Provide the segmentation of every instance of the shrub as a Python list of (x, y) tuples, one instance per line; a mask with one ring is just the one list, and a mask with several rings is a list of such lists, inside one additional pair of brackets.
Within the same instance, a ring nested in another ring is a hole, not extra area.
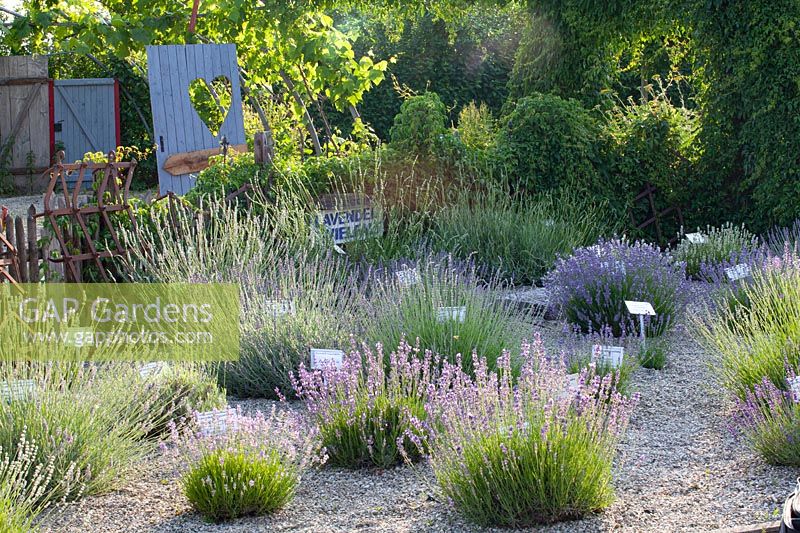
[(240, 360), (219, 365), (219, 381), (231, 394), (242, 397), (258, 397), (277, 398), (276, 389), (286, 392), (291, 390), (291, 376), (303, 362), (309, 364), (309, 347), (341, 348), (348, 345), (350, 335), (357, 332), (359, 325), (355, 322), (356, 310), (363, 299), (361, 285), (356, 272), (344, 273), (341, 260), (330, 253), (319, 257), (310, 252), (301, 252), (294, 256), (275, 256), (271, 268), (262, 274), (250, 271), (243, 273), (240, 277), (243, 304)]
[(183, 491), (193, 508), (209, 520), (222, 521), (244, 516), (270, 513), (282, 507), (293, 498), (303, 472), (313, 464), (325, 462), (314, 443), (315, 433), (292, 413), (278, 415), (274, 409), (268, 418), (259, 412), (250, 418), (238, 412), (227, 420), (230, 432), (220, 436), (193, 435), (174, 431), (170, 442), (175, 445), (174, 452), (182, 456), (187, 468), (181, 479)]
[(159, 394), (140, 378), (137, 369), (126, 363), (107, 363), (101, 366), (87, 366), (75, 363), (47, 363), (4, 368), (0, 383), (21, 379), (35, 380), (36, 387), (29, 397), (0, 402), (0, 447), (11, 455), (16, 454), (23, 433), (27, 442), (36, 443), (35, 463), (52, 465), (52, 478), (46, 489), (49, 499), (74, 499), (80, 495), (80, 488), (75, 484), (60, 485), (60, 480), (80, 476), (85, 494), (91, 495), (106, 492), (118, 486), (132, 470), (135, 464), (154, 449), (155, 443), (145, 438), (163, 421), (153, 414), (159, 411), (166, 419), (171, 413), (154, 407)]
[(638, 355), (639, 361), (642, 367), (650, 369), (659, 370), (663, 369), (666, 363), (668, 346), (663, 340), (659, 339), (650, 341), (640, 347)]
[(380, 343), (373, 352), (365, 343), (361, 352), (354, 351), (347, 355), (341, 368), (328, 367), (316, 372), (301, 366), (294, 387), (297, 396), (304, 400), (309, 414), (319, 428), (322, 444), (325, 448), (331, 465), (352, 468), (368, 466), (387, 468), (401, 461), (399, 446), (410, 447), (411, 439), (421, 437), (411, 425), (411, 417), (423, 421), (425, 417), (424, 402), (430, 388), (434, 386), (439, 359), (428, 350), (420, 357), (419, 350), (402, 341), (397, 350), (385, 357)]
[[(755, 451), (771, 464), (794, 466), (800, 466), (800, 400), (795, 393), (779, 389), (767, 376), (763, 380), (745, 393), (744, 399), (737, 399), (736, 406), (732, 419), (732, 430), (740, 437)], [(788, 379), (796, 377), (791, 371)]]
[(747, 302), (747, 312), (741, 312), (739, 306), (731, 308), (708, 308), (693, 315), (694, 328), (690, 329), (716, 357), (715, 368), (723, 386), (740, 399), (744, 399), (765, 376), (780, 388), (785, 388), (785, 365), (796, 368), (800, 360), (800, 317), (800, 258), (788, 253), (781, 257), (772, 257), (765, 261), (763, 267), (752, 271), (752, 280), (739, 286), (743, 300)]
[(436, 147), (440, 140), (447, 132), (447, 109), (437, 94), (430, 92), (426, 92), (420, 95), (412, 96), (405, 100), (401, 106), (400, 111), (394, 118), (394, 124), (390, 131), (391, 147), (399, 152), (409, 155), (429, 156), (436, 154)]
[(567, 392), (566, 368), (559, 361), (546, 358), (538, 336), (533, 345), (522, 345), (524, 363), (518, 379), (514, 380), (511, 362), (507, 353), (497, 362), (498, 374), (491, 372), (486, 358), (476, 361), (474, 380), (457, 366), (445, 364), (439, 385), (432, 393), (427, 405), (429, 438), (419, 443), (429, 448), (429, 461), (442, 495), (470, 520), (482, 526), (520, 527), (578, 517), (605, 507), (613, 500), (612, 462), (635, 400), (627, 400), (610, 386), (610, 377), (586, 382), (584, 374), (575, 391)]
[(607, 241), (602, 240), (594, 246), (577, 249), (570, 257), (559, 259), (554, 270), (545, 277), (545, 284), (551, 291), (551, 302), (564, 310), (568, 322), (579, 327), (583, 333), (598, 332), (608, 325), (615, 336), (628, 335), (638, 336), (639, 328), (638, 319), (627, 312), (625, 300), (651, 302), (657, 315), (653, 317), (645, 317), (645, 330), (648, 337), (660, 336), (673, 325), (685, 299), (685, 277), (682, 263), (672, 263), (656, 246), (641, 242), (631, 243), (625, 240), (615, 239)]
[(463, 259), (474, 257), (479, 264), (501, 272), (504, 279), (517, 284), (534, 284), (552, 267), (558, 256), (571, 253), (575, 248), (593, 243), (607, 230), (611, 230), (606, 211), (602, 205), (588, 203), (571, 194), (547, 194), (524, 200), (510, 197), (506, 191), (492, 191), (475, 199), (475, 194), (464, 194), (452, 205), (439, 210), (434, 217), (434, 246), (441, 250), (446, 250)]
[(491, 111), (487, 105), (482, 102), (479, 107), (474, 101), (463, 107), (458, 116), (458, 134), (467, 149), (474, 150), (486, 150), (494, 146), (496, 141), (497, 125)]
[(705, 242), (695, 244), (684, 238), (677, 246), (673, 253), (674, 258), (678, 261), (685, 263), (687, 276), (698, 277), (703, 271), (731, 260), (731, 258), (741, 254), (753, 251), (759, 248), (759, 240), (742, 226), (737, 226), (727, 223), (718, 228), (708, 226), (705, 233)]
[[(379, 341), (385, 346), (399, 345), (404, 338), (418, 342), (421, 348), (437, 353), (450, 362), (455, 362), (460, 354), (466, 371), (470, 373), (471, 353), (476, 350), (487, 358), (491, 366), (504, 350), (519, 343), (530, 316), (530, 311), (520, 310), (510, 302), (501, 300), (499, 292), (503, 285), (496, 275), (491, 275), (484, 281), (474, 265), (456, 260), (449, 256), (429, 256), (418, 261), (402, 263), (375, 273), (373, 277), (366, 330), (369, 341)], [(418, 281), (405, 286), (399, 281), (396, 271), (416, 269)]]
[(598, 142), (599, 126), (586, 109), (576, 100), (564, 99), (554, 95), (536, 93), (517, 101), (510, 113), (501, 119), (502, 126), (498, 140), (498, 148), (506, 162), (510, 175), (516, 178), (515, 184), (521, 192), (536, 193), (572, 185), (582, 186), (597, 182)]

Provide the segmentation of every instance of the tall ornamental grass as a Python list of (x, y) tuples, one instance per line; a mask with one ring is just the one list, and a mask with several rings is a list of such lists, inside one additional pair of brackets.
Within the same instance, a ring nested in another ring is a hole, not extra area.
[(164, 448), (180, 458), (183, 471), (181, 478), (182, 491), (194, 509), (209, 521), (219, 522), (245, 516), (269, 514), (283, 507), (292, 500), (303, 475), (312, 465), (325, 463), (325, 454), (317, 447), (315, 431), (292, 412), (280, 413), (273, 408), (268, 417), (259, 412), (247, 417), (238, 411), (227, 418), (227, 431), (214, 436), (175, 430)]
[(460, 261), (449, 256), (428, 256), (424, 259), (376, 272), (373, 279), (366, 324), (366, 337), (371, 342), (380, 342), (385, 346), (399, 346), (404, 338), (413, 343), (418, 342), (422, 350), (430, 350), (441, 355), (444, 360), (455, 362), (459, 353), (466, 370), (470, 372), (471, 354), (476, 350), (487, 358), (491, 367), (504, 349), (517, 345), (525, 335), (532, 319), (531, 311), (522, 310), (509, 301), (501, 299), (501, 290), (506, 286), (496, 275), (490, 274), (483, 278), (474, 264)]
[(800, 260), (795, 254), (788, 253), (781, 257), (773, 257), (766, 261), (761, 269), (753, 269), (751, 282), (740, 286), (742, 297), (747, 303), (746, 313), (737, 306), (730, 308), (719, 306), (706, 308), (693, 315), (693, 331), (699, 340), (715, 356), (714, 368), (723, 386), (740, 399), (744, 399), (765, 376), (777, 387), (785, 388), (785, 369), (787, 365), (794, 368), (800, 363)]
[(685, 235), (673, 252), (674, 259), (685, 264), (687, 276), (698, 277), (703, 269), (726, 262), (733, 255), (755, 250), (760, 247), (759, 239), (743, 226), (735, 226), (729, 222), (717, 228), (708, 226), (703, 233), (698, 228), (697, 232), (702, 234), (705, 239), (702, 243), (692, 243)]
[(474, 379), (456, 365), (445, 364), (438, 386), (431, 394), (426, 407), (428, 422), (418, 421), (418, 427), (431, 430), (427, 439), (417, 444), (428, 451), (428, 458), (442, 496), (470, 521), (482, 526), (525, 527), (580, 517), (608, 506), (613, 500), (612, 463), (636, 399), (627, 399), (613, 389), (611, 376), (601, 379), (596, 377), (587, 382), (584, 373), (575, 389), (569, 389), (566, 367), (559, 360), (547, 358), (538, 337), (532, 345), (523, 344), (522, 351), (525, 361), (518, 378), (514, 379), (510, 356), (505, 353), (497, 362), (497, 373), (491, 371), (485, 357), (476, 362)]
[[(373, 351), (365, 343), (360, 351), (354, 350), (347, 355), (340, 369), (332, 366), (317, 370), (308, 370), (302, 365), (293, 385), (297, 395), (304, 401), (304, 405), (319, 431), (321, 442), (327, 452), (329, 465), (349, 468), (370, 467), (387, 468), (402, 461), (400, 447), (411, 449), (412, 440), (423, 436), (411, 422), (425, 419), (425, 400), (437, 378), (438, 359), (429, 350), (421, 354), (419, 349), (402, 342), (396, 350), (385, 358), (381, 344)], [(409, 456), (419, 456), (413, 450)]]
[(159, 400), (159, 389), (140, 377), (138, 369), (127, 363), (112, 363), (90, 366), (76, 363), (14, 364), (7, 363), (0, 373), (0, 387), (13, 387), (21, 380), (33, 380), (33, 389), (0, 402), (0, 448), (11, 455), (17, 455), (22, 434), (28, 441), (36, 444), (34, 462), (53, 466), (51, 481), (45, 488), (49, 498), (75, 499), (80, 495), (76, 485), (64, 486), (59, 481), (77, 474), (83, 482), (83, 493), (90, 495), (104, 493), (117, 487), (128, 478), (136, 464), (155, 448), (155, 441), (149, 437), (173, 415)]
[[(732, 430), (752, 449), (760, 455), (769, 463), (779, 465), (800, 466), (800, 398), (795, 392), (783, 390), (774, 384), (767, 376), (762, 381), (754, 385), (752, 389), (746, 392), (743, 399), (737, 399), (731, 425)], [(791, 371), (788, 377), (789, 382), (797, 376)]]
[(534, 284), (553, 266), (558, 256), (569, 254), (576, 248), (594, 243), (601, 235), (613, 232), (615, 228), (610, 223), (604, 206), (593, 204), (566, 193), (542, 195), (534, 198), (514, 198), (505, 191), (473, 192), (464, 192), (450, 205), (444, 207), (435, 214), (432, 240), (438, 249), (448, 251), (463, 259), (471, 258), (493, 271), (500, 271), (505, 280), (518, 284)]
[(660, 251), (657, 246), (639, 241), (631, 243), (623, 239), (603, 240), (593, 246), (576, 249), (571, 256), (557, 260), (554, 270), (545, 277), (545, 285), (551, 290), (551, 302), (562, 309), (568, 322), (576, 326), (584, 333), (600, 332), (608, 326), (616, 338), (623, 335), (634, 336), (639, 334), (638, 317), (630, 315), (624, 301), (645, 301), (651, 303), (657, 315), (645, 317), (646, 336), (651, 337), (663, 334), (675, 323), (686, 301), (686, 281), (683, 264), (673, 262)]
[(342, 259), (330, 253), (320, 257), (311, 252), (300, 252), (296, 255), (279, 257), (262, 273), (248, 272), (240, 278), (243, 305), (240, 359), (220, 365), (219, 380), (231, 394), (242, 397), (256, 397), (277, 398), (276, 388), (288, 395), (292, 389), (290, 377), (304, 363), (309, 364), (310, 348), (347, 348), (351, 334), (359, 333), (358, 310), (364, 299), (362, 285), (355, 270), (345, 272)]

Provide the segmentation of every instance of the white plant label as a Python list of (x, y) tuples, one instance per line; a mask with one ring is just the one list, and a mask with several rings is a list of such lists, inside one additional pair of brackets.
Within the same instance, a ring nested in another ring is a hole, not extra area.
[(544, 222), (544, 226), (548, 227), (552, 227), (555, 226), (555, 221), (552, 219), (546, 219)]
[(317, 349), (311, 348), (311, 369), (314, 370), (322, 369), (326, 366), (334, 366), (337, 368), (341, 368), (344, 358), (344, 351), (336, 349)]
[(283, 315), (295, 315), (295, 305), (293, 300), (284, 299), (284, 300), (272, 300), (265, 300), (265, 310), (270, 313), (274, 318)]
[(791, 391), (796, 399), (800, 399), (800, 376), (795, 376), (794, 378), (787, 380)]
[(624, 347), (611, 346), (595, 345), (593, 347), (592, 361), (599, 365), (608, 366), (615, 369), (619, 368), (622, 363), (624, 355)]
[(420, 277), (419, 273), (416, 268), (411, 268), (409, 269), (400, 270), (395, 272), (399, 284), (403, 287), (409, 287), (418, 284), (420, 281)]
[(751, 275), (751, 270), (749, 265), (742, 263), (736, 265), (732, 267), (725, 268), (726, 275), (730, 281), (736, 281), (747, 277)]
[(567, 381), (567, 389), (570, 393), (574, 393), (578, 391), (580, 387), (580, 373), (575, 373), (566, 375)]
[(169, 367), (167, 363), (160, 361), (153, 362), (147, 363), (141, 367), (140, 366), (139, 373), (141, 378), (144, 379), (150, 376), (156, 375), (156, 376), (166, 371)]
[(707, 237), (701, 233), (696, 232), (694, 233), (689, 233), (685, 234), (686, 238), (688, 239), (690, 243), (695, 244), (702, 244), (708, 241)]
[(224, 435), (231, 429), (237, 429), (235, 418), (236, 413), (235, 409), (227, 408), (229, 409), (215, 410), (195, 414), (200, 434), (204, 437), (208, 437)]
[[(625, 264), (620, 261), (613, 261), (613, 267), (615, 271), (619, 272), (624, 275), (626, 272)], [(601, 262), (600, 267), (607, 270), (612, 268), (612, 263), (608, 262)]]
[(11, 403), (13, 401), (24, 401), (35, 397), (36, 383), (34, 380), (13, 380), (8, 382), (0, 382), (0, 398), (7, 403)]
[(465, 321), (467, 308), (463, 306), (461, 307), (439, 307), (437, 310), (437, 321), (441, 323), (449, 321), (455, 321), (461, 323)]
[(630, 314), (636, 315), (655, 316), (656, 313), (652, 306), (649, 302), (625, 301), (625, 304)]
[(341, 248), (338, 244), (334, 244), (334, 246), (333, 248), (335, 252), (341, 255), (346, 255), (346, 253), (343, 248)]

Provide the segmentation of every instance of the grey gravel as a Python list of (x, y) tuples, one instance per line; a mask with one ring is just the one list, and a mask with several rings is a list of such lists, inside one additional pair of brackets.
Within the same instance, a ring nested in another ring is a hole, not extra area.
[[(615, 471), (615, 483), (618, 499), (605, 511), (583, 520), (552, 525), (535, 530), (553, 532), (624, 531), (705, 531), (774, 519), (798, 474), (798, 469), (768, 466), (760, 458), (735, 441), (726, 428), (726, 412), (730, 407), (716, 386), (708, 355), (687, 335), (687, 325), (679, 325), (668, 337), (671, 347), (667, 367), (660, 371), (639, 368), (633, 373), (632, 386), (642, 396), (619, 454)], [(219, 525), (207, 524), (189, 508), (181, 493), (172, 467), (164, 457), (156, 457), (140, 466), (139, 475), (122, 489), (106, 495), (87, 498), (43, 520), (46, 531), (73, 532), (95, 531), (102, 532), (143, 531), (174, 532), (238, 531), (289, 531), (338, 532), (342, 531), (447, 532), (485, 531), (463, 521), (452, 509), (430, 497), (428, 470), (403, 467), (381, 471), (346, 471), (326, 468), (305, 477), (294, 501), (274, 516), (244, 519)], [(238, 401), (246, 409), (270, 409), (272, 401)], [(551, 335), (560, 328), (551, 326), (543, 335)]]

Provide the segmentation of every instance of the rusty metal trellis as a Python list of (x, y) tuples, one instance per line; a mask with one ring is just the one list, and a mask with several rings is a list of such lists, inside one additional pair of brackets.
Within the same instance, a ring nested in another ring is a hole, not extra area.
[[(96, 163), (84, 162), (72, 164), (63, 164), (64, 151), (57, 155), (57, 164), (49, 169), (50, 179), (44, 195), (44, 212), (36, 215), (46, 217), (59, 244), (62, 257), (50, 258), (52, 262), (64, 262), (66, 275), (74, 281), (81, 280), (77, 263), (93, 260), (105, 282), (110, 280), (101, 260), (127, 253), (109, 216), (113, 213), (127, 213), (134, 232), (137, 227), (133, 210), (129, 200), (129, 190), (136, 163), (135, 159), (128, 162), (115, 162), (115, 152), (108, 152), (108, 163)], [(93, 180), (95, 203), (79, 206), (79, 196), (85, 180)], [(107, 229), (113, 242), (108, 249), (98, 251), (97, 244), (101, 229)], [(66, 217), (77, 222), (77, 228), (73, 225), (66, 227), (59, 224), (58, 217)], [(98, 218), (95, 233), (91, 233), (87, 224), (93, 216)], [(64, 205), (59, 207), (54, 205), (54, 197), (63, 198)], [(71, 177), (77, 172), (77, 179)], [(60, 185), (60, 192), (55, 191)]]
[(648, 182), (639, 194), (634, 198), (634, 205), (640, 203), (643, 199), (647, 198), (650, 215), (648, 219), (638, 224), (634, 219), (633, 212), (631, 209), (631, 221), (637, 229), (643, 230), (652, 225), (655, 225), (656, 237), (658, 242), (662, 247), (665, 243), (671, 246), (679, 239), (675, 237), (665, 241), (662, 229), (662, 222), (665, 216), (674, 213), (681, 228), (684, 224), (683, 214), (680, 206), (672, 206), (660, 211), (656, 208), (654, 196), (659, 191), (655, 186)]

